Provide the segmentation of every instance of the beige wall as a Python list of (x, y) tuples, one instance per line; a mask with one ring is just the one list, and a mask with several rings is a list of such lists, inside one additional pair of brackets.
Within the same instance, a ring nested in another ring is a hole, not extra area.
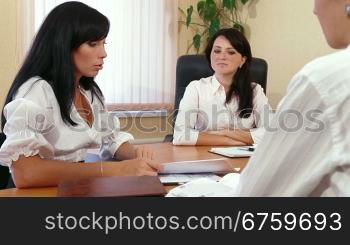
[(15, 75), (17, 68), (15, 52), (16, 54), (16, 24), (17, 26), (16, 18), (16, 11), (17, 5), (15, 0), (0, 0), (0, 36), (1, 34), (0, 43), (0, 105), (2, 110), (3, 102), (4, 100), (10, 85)]
[[(326, 43), (323, 36), (316, 17), (312, 14), (313, 6), (313, 0), (255, 0), (250, 6), (248, 12), (243, 14), (247, 17), (248, 33), (248, 37), (251, 44), (254, 56), (266, 59), (269, 65), (267, 92), (270, 102), (274, 108), (285, 93), (287, 85), (292, 76), (296, 72), (306, 63), (314, 58), (331, 52)], [(179, 44), (179, 55), (184, 54), (187, 46), (187, 43), (191, 35), (184, 26), (179, 26), (180, 31)], [(179, 0), (180, 8), (186, 9), (189, 3), (196, 3), (196, 0)]]

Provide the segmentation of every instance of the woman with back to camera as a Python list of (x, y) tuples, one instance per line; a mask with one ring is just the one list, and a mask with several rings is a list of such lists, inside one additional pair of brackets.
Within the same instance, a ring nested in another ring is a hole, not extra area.
[[(262, 144), (247, 165), (241, 174), (237, 195), (242, 196), (350, 196), (350, 80), (350, 0), (314, 0), (314, 13), (318, 18), (325, 37), (330, 47), (340, 51), (318, 58), (306, 65), (292, 78), (286, 95), (279, 105), (275, 116), (270, 127), (277, 129), (272, 132), (266, 132)], [(295, 127), (295, 125), (303, 125), (297, 130), (292, 131), (286, 129)], [(302, 117), (298, 117), (287, 112), (297, 112)]]
[[(103, 67), (103, 62), (107, 55), (105, 51), (105, 41), (109, 31), (109, 22), (107, 18), (96, 10), (80, 2), (66, 2), (53, 9), (46, 18), (39, 30), (24, 62), (16, 76), (8, 93), (2, 115), (2, 130), (6, 135), (6, 139), (0, 150), (0, 163), (10, 168), (14, 182), (18, 188), (25, 187), (56, 186), (61, 180), (70, 178), (104, 176), (127, 175), (157, 175), (159, 164), (153, 160), (153, 152), (146, 147), (135, 147), (127, 142), (133, 138), (130, 134), (118, 131), (119, 120), (110, 118), (105, 108), (103, 94), (93, 79)], [(88, 164), (79, 162), (83, 161), (88, 148), (100, 147), (100, 156), (106, 159), (112, 157), (122, 161), (118, 163), (106, 162)]]
[(214, 75), (210, 77), (191, 82), (187, 87), (183, 97), (180, 103), (179, 110), (175, 123), (173, 144), (178, 145), (230, 145), (234, 146), (245, 145), (249, 145), (259, 142), (264, 133), (268, 118), (270, 109), (267, 99), (261, 86), (252, 81), (250, 75), (250, 65), (252, 58), (251, 49), (247, 40), (242, 33), (235, 29), (231, 28), (220, 30), (211, 38), (205, 50), (206, 57), (211, 67), (214, 71)]

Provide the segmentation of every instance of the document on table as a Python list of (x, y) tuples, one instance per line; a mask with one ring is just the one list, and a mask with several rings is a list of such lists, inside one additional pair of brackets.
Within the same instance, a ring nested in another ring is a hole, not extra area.
[(174, 183), (186, 183), (197, 179), (204, 178), (210, 179), (216, 181), (220, 180), (222, 178), (217, 175), (208, 173), (209, 174), (161, 174), (158, 176), (161, 182), (161, 183), (165, 184)]
[(236, 191), (239, 181), (240, 175), (236, 173), (231, 173), (226, 175), (218, 181), (213, 180), (208, 178), (201, 178), (187, 183), (179, 186), (171, 190), (165, 197), (232, 197), (236, 195)]
[(234, 158), (245, 157), (249, 157), (253, 155), (254, 154), (254, 150), (250, 151), (248, 147), (215, 147), (217, 148), (212, 148), (208, 151), (210, 152), (218, 154), (225, 156)]
[(162, 164), (163, 170), (159, 172), (162, 174), (173, 174), (194, 173), (205, 173), (226, 172), (230, 172), (233, 170), (229, 164), (226, 159), (209, 159), (207, 160), (182, 161), (166, 163)]

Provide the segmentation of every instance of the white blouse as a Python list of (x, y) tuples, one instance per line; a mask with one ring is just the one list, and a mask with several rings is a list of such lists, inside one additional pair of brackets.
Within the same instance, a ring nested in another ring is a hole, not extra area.
[(6, 135), (6, 139), (0, 150), (0, 164), (7, 166), (11, 166), (12, 162), (18, 160), (19, 156), (23, 155), (27, 157), (37, 155), (44, 159), (60, 160), (72, 162), (78, 162), (84, 160), (87, 149), (100, 147), (100, 158), (105, 159), (113, 156), (121, 144), (134, 138), (131, 134), (119, 131), (119, 120), (107, 112), (96, 96), (92, 97), (91, 92), (80, 88), (82, 93), (90, 103), (93, 115), (93, 123), (91, 128), (80, 115), (74, 105), (72, 106), (71, 117), (73, 121), (77, 123), (77, 127), (65, 124), (61, 117), (59, 104), (51, 87), (47, 82), (39, 77), (33, 77), (21, 86), (18, 91), (13, 100), (4, 107), (4, 115), (6, 119), (6, 123), (3, 131)]
[(301, 71), (296, 74), (290, 83), (287, 94), (279, 105), (275, 116), (271, 123), (271, 130), (267, 130), (263, 139), (241, 175), (237, 196), (350, 196), (350, 48), (319, 58), (305, 66)]
[(251, 135), (255, 143), (259, 143), (264, 133), (264, 127), (268, 126), (271, 116), (271, 108), (262, 88), (259, 84), (255, 84), (253, 104), (253, 113), (247, 118), (240, 118), (238, 114), (239, 103), (237, 99), (232, 99), (229, 104), (225, 104), (226, 96), (224, 88), (214, 76), (209, 77), (191, 82), (187, 87), (183, 97), (180, 103), (179, 110), (176, 120), (174, 131), (173, 145), (195, 145), (200, 131), (204, 131), (228, 129), (250, 129)]

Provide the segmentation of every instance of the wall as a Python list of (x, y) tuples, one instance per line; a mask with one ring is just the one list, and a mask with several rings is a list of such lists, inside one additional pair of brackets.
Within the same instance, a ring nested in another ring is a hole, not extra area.
[(0, 106), (2, 110), (4, 100), (10, 85), (15, 75), (17, 68), (15, 52), (16, 54), (16, 26), (17, 24), (16, 19), (16, 15), (17, 1), (13, 0), (0, 0), (0, 31), (1, 35), (0, 42)]
[[(243, 12), (244, 19), (247, 18), (247, 24), (249, 27), (247, 35), (252, 47), (253, 55), (259, 57), (266, 59), (269, 65), (267, 92), (268, 98), (274, 109), (285, 93), (288, 83), (293, 75), (306, 63), (310, 61), (314, 58), (331, 52), (332, 50), (328, 47), (324, 38), (316, 16), (313, 15), (313, 1), (309, 0), (302, 0), (298, 1), (294, 0), (255, 0), (249, 5), (249, 10)], [(183, 25), (179, 25), (180, 36), (179, 37), (179, 55), (184, 54), (189, 41), (192, 37), (190, 32)], [(179, 0), (179, 7), (185, 10), (191, 4), (196, 4), (198, 0)]]

